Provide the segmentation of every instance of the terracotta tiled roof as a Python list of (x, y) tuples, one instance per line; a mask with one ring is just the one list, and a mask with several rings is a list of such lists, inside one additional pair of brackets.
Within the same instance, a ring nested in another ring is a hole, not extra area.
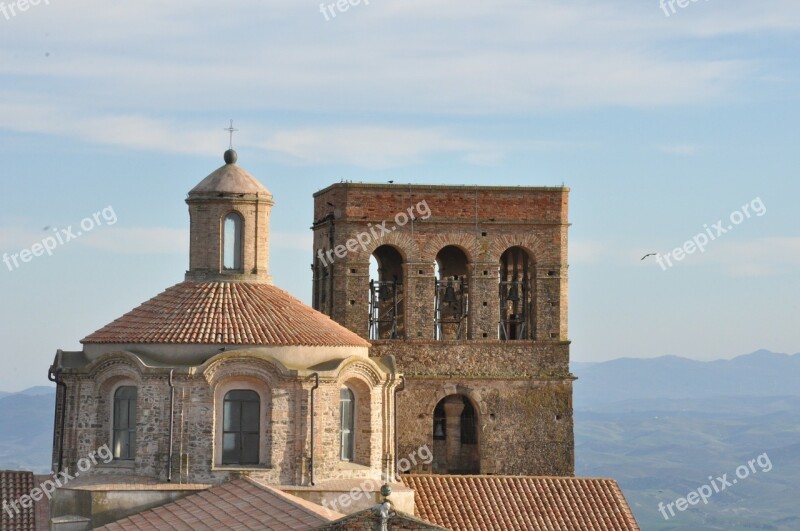
[(224, 529), (251, 530), (272, 530), (303, 531), (313, 529), (343, 515), (285, 493), (247, 478), (232, 481), (186, 497), (178, 501), (145, 511), (98, 528), (102, 531), (160, 531), (164, 530), (187, 531), (220, 531)]
[[(354, 513), (317, 528), (318, 531), (370, 531), (381, 528), (382, 520), (381, 510), (383, 505), (377, 505)], [(435, 531), (448, 531), (447, 529), (420, 519), (412, 515), (401, 512), (390, 506), (387, 521), (387, 529), (394, 530)]]
[(559, 477), (463, 476), (442, 475), (403, 475), (403, 482), (415, 490), (415, 511), (418, 517), (455, 531), (478, 530), (627, 531), (638, 531), (639, 527), (618, 485), (610, 479)]
[(170, 288), (106, 326), (83, 339), (83, 343), (209, 344), (283, 346), (370, 346), (367, 341), (273, 285), (267, 284), (227, 282), (183, 282)]
[(35, 507), (31, 505), (27, 508), (21, 506), (20, 498), (25, 495), (29, 495), (35, 486), (34, 476), (32, 472), (10, 471), (0, 471), (0, 530), (7, 531), (36, 531)]

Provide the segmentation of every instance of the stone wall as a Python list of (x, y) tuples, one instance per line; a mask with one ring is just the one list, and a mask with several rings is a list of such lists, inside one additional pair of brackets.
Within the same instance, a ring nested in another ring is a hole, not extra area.
[[(570, 381), (548, 381), (521, 379), (455, 378), (408, 378), (406, 389), (397, 394), (399, 433), (398, 456), (406, 455), (425, 445), (437, 451), (443, 450), (445, 446), (433, 444), (433, 411), (439, 401), (453, 394), (465, 395), (472, 403), (477, 413), (478, 450), (481, 474), (574, 476), (573, 418), (571, 401), (572, 386)], [(432, 466), (420, 463), (411, 467), (410, 473), (434, 473)]]
[[(175, 386), (172, 467), (172, 481), (180, 483), (218, 483), (244, 474), (275, 484), (302, 485), (310, 481), (311, 446), (310, 399), (314, 379), (311, 372), (281, 374), (266, 361), (228, 356), (220, 363), (203, 368), (188, 368), (175, 371), (173, 382)], [(64, 370), (63, 381), (67, 384), (64, 467), (76, 471), (80, 461), (107, 444), (113, 450), (112, 417), (114, 390), (121, 385), (137, 386), (137, 423), (135, 460), (105, 463), (101, 460), (81, 475), (139, 476), (166, 482), (168, 473), (170, 400), (169, 370), (144, 368), (135, 363), (130, 355), (120, 353), (106, 356), (86, 369)], [(315, 398), (315, 450), (314, 467), (317, 480), (360, 478), (379, 478), (389, 471), (393, 450), (392, 441), (393, 433), (390, 410), (397, 382), (373, 369), (374, 365), (366, 360), (356, 360), (336, 371), (322, 372)], [(221, 406), (225, 387), (255, 389), (262, 398), (261, 419), (261, 463), (253, 466), (222, 466), (219, 460)], [(356, 463), (340, 461), (340, 437), (339, 391), (344, 384), (352, 388), (357, 398), (356, 443)], [(54, 460), (58, 459), (58, 448), (54, 448)]]

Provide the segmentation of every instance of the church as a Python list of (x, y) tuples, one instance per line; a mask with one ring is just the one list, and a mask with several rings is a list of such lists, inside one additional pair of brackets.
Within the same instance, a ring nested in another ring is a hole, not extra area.
[[(52, 529), (362, 529), (639, 529), (619, 488), (612, 480), (574, 478), (572, 399), (568, 330), (568, 189), (564, 187), (452, 186), (338, 183), (314, 193), (312, 307), (273, 284), (269, 268), (269, 234), (273, 195), (237, 162), (238, 154), (231, 148), (223, 154), (225, 164), (200, 181), (187, 195), (190, 225), (189, 268), (183, 280), (83, 339), (81, 352), (58, 351), (48, 377), (58, 385), (52, 471), (71, 471), (72, 479), (56, 490), (51, 505)], [(106, 461), (88, 460), (103, 447), (113, 456)]]

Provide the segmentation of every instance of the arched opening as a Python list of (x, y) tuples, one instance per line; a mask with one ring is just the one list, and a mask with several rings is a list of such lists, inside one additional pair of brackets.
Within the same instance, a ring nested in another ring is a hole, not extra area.
[(243, 223), (243, 219), (239, 213), (231, 212), (224, 217), (223, 226), (223, 269), (229, 271), (242, 271)]
[(435, 328), (434, 337), (438, 340), (455, 340), (468, 338), (469, 289), (468, 260), (466, 254), (459, 248), (453, 245), (442, 248), (437, 255), (435, 263)]
[(512, 340), (535, 339), (534, 313), (535, 275), (533, 259), (524, 248), (515, 246), (508, 249), (501, 255), (499, 290), (500, 303), (499, 336), (500, 340)]
[(399, 251), (390, 245), (382, 245), (375, 250), (371, 257), (370, 278), (369, 335), (371, 340), (388, 339), (398, 339), (404, 337), (405, 330), (404, 317), (403, 258)]
[(433, 472), (443, 474), (480, 474), (480, 458), (478, 434), (478, 421), (476, 409), (466, 395), (456, 394), (442, 399), (436, 406), (434, 412), (433, 432), (434, 456), (432, 467)]

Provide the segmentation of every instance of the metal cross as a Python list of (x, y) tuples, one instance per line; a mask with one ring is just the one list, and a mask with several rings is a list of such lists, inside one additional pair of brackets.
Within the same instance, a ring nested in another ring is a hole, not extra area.
[(233, 149), (232, 143), (233, 133), (238, 131), (238, 129), (233, 128), (233, 121), (231, 118), (230, 122), (230, 126), (227, 128), (222, 129), (230, 132), (230, 144), (229, 149)]

